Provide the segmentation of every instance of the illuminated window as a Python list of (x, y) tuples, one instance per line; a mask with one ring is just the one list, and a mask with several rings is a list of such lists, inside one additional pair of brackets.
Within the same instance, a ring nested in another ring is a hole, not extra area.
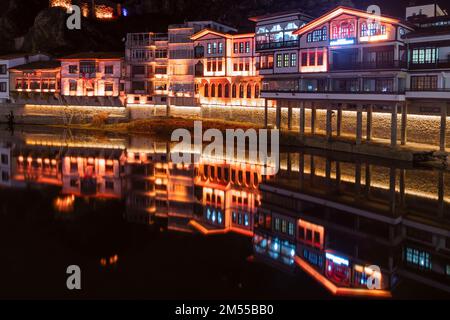
[(274, 227), (275, 231), (279, 231), (280, 229), (280, 220), (279, 218), (275, 218), (274, 221)]
[(405, 254), (407, 263), (414, 265), (422, 269), (426, 269), (431, 270), (432, 268), (431, 258), (429, 253), (424, 251), (422, 251), (412, 248), (406, 248), (406, 252)]
[(438, 58), (438, 48), (417, 48), (412, 50), (412, 63), (415, 64), (427, 64), (436, 63)]
[(223, 43), (221, 42), (220, 41), (218, 49), (218, 53), (221, 54), (223, 53)]
[(366, 37), (382, 35), (386, 35), (386, 30), (387, 32), (386, 26), (377, 22), (369, 23), (363, 22), (361, 25), (361, 37)]
[(291, 53), (290, 58), (291, 59), (290, 64), (291, 67), (296, 67), (297, 65), (297, 54), (295, 53)]
[(288, 227), (288, 233), (290, 236), (294, 236), (294, 230), (295, 228), (293, 223), (291, 222), (289, 222)]
[(285, 67), (289, 67), (290, 60), (289, 55), (290, 54), (284, 54), (283, 57), (283, 63), (284, 61), (283, 66)]
[(212, 53), (212, 47), (211, 43), (208, 43), (207, 46), (207, 53), (210, 54)]
[(277, 54), (276, 57), (276, 64), (277, 68), (281, 68), (283, 66), (282, 62), (283, 64), (283, 58), (282, 54)]
[(245, 45), (245, 51), (246, 53), (250, 53), (250, 42), (246, 42)]
[(431, 76), (412, 76), (411, 79), (411, 89), (420, 90), (433, 90), (437, 88), (437, 83), (438, 77), (435, 75)]
[(315, 30), (307, 35), (307, 42), (313, 42), (326, 41), (327, 39), (327, 27), (324, 26), (323, 28)]
[(239, 48), (239, 44), (238, 43), (234, 43), (234, 50), (233, 51), (236, 55), (238, 52)]
[(239, 53), (244, 53), (244, 42), (240, 42), (239, 45)]
[(342, 21), (336, 21), (332, 22), (332, 26), (331, 28), (332, 32), (331, 36), (333, 40), (354, 38), (355, 36), (355, 21), (351, 20), (346, 20)]

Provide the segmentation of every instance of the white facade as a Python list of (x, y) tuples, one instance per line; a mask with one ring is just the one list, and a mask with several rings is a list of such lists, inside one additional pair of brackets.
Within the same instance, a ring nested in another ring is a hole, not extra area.
[(168, 93), (171, 105), (186, 106), (197, 106), (198, 102), (195, 96), (195, 79), (194, 70), (196, 61), (194, 58), (194, 41), (190, 39), (192, 35), (206, 28), (223, 32), (237, 31), (236, 29), (211, 21), (196, 21), (192, 22), (187, 22), (181, 25), (173, 25), (169, 26), (168, 34), (169, 38), (169, 59), (168, 66), (169, 88)]
[(89, 97), (96, 96), (102, 96), (119, 97), (123, 91), (121, 87), (122, 71), (122, 58), (117, 56), (115, 57), (109, 57), (93, 54), (85, 55), (81, 54), (60, 59), (61, 61), (61, 94), (64, 96), (85, 96)]
[(50, 57), (46, 55), (42, 54), (25, 55), (23, 54), (9, 54), (11, 55), (0, 56), (0, 102), (2, 103), (7, 102), (10, 98), (10, 84), (9, 82), (10, 78), (10, 74), (9, 70), (10, 68), (29, 63), (39, 61), (46, 61), (50, 59)]

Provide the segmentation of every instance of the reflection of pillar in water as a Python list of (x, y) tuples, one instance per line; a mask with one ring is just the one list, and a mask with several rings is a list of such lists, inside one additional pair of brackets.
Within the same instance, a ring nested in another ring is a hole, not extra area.
[(366, 163), (365, 170), (365, 192), (366, 198), (369, 198), (371, 185), (371, 165), (368, 163)]
[(405, 205), (405, 182), (406, 170), (404, 169), (400, 169), (399, 183), (400, 193), (400, 204), (403, 208)]
[(445, 200), (445, 175), (443, 170), (439, 170), (438, 181), (438, 213), (439, 217), (443, 217), (444, 213), (445, 205), (444, 198)]
[(299, 180), (300, 188), (302, 188), (304, 183), (304, 153), (299, 153)]

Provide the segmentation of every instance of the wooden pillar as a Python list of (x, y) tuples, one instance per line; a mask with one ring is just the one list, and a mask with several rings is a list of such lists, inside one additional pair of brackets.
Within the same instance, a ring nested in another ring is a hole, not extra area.
[(292, 103), (288, 102), (288, 129), (289, 131), (292, 130), (292, 109), (291, 104)]
[(315, 168), (314, 157), (312, 154), (310, 157), (310, 184), (312, 187), (313, 183), (313, 182), (315, 174)]
[(357, 116), (356, 127), (356, 144), (361, 144), (362, 140), (362, 124), (363, 120), (362, 115), (362, 106), (363, 105), (359, 104), (357, 106), (357, 111), (356, 118)]
[(331, 140), (332, 136), (332, 105), (330, 104), (327, 105), (326, 123), (326, 136), (328, 140)]
[(400, 138), (401, 142), (400, 142), (402, 146), (406, 145), (407, 136), (406, 133), (408, 122), (408, 105), (405, 101), (402, 106), (402, 119), (400, 133)]
[(366, 137), (367, 141), (371, 141), (372, 140), (372, 136), (373, 118), (373, 105), (369, 105), (367, 108), (367, 122), (366, 133)]
[(267, 130), (268, 126), (268, 99), (265, 99), (264, 114), (264, 126)]
[(445, 103), (445, 105), (441, 107), (441, 114), (440, 133), (440, 150), (441, 152), (445, 152), (446, 148), (446, 126), (447, 110), (447, 106)]
[(392, 106), (391, 119), (391, 146), (394, 147), (397, 145), (397, 120), (398, 108), (398, 104), (394, 104), (396, 105)]
[(336, 134), (338, 137), (341, 136), (342, 124), (342, 105), (340, 104), (338, 105), (337, 114), (337, 121)]
[(300, 137), (302, 137), (303, 139), (305, 132), (305, 103), (302, 101), (300, 104), (299, 121), (300, 124), (298, 125), (300, 126), (299, 133)]
[(314, 102), (312, 102), (311, 107), (311, 134), (314, 135), (315, 133), (316, 114), (316, 107)]

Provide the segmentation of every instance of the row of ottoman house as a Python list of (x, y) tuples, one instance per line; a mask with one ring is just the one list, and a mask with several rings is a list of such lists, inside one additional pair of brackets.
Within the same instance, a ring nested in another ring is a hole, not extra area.
[(78, 53), (56, 59), (44, 54), (12, 54), (0, 57), (0, 101), (13, 103), (68, 104), (91, 106), (104, 105), (159, 105), (192, 106), (209, 105), (260, 106), (281, 104), (291, 101), (327, 101), (347, 103), (354, 101), (403, 104), (407, 101), (422, 101), (420, 113), (439, 113), (442, 106), (433, 102), (435, 98), (442, 102), (450, 98), (450, 16), (436, 5), (427, 5), (406, 8), (405, 20), (345, 7), (338, 7), (316, 19), (300, 11), (283, 12), (250, 18), (255, 24), (254, 32), (242, 33), (231, 27), (212, 21), (198, 21), (169, 26), (167, 35), (149, 32), (127, 34), (124, 53), (98, 52)]

